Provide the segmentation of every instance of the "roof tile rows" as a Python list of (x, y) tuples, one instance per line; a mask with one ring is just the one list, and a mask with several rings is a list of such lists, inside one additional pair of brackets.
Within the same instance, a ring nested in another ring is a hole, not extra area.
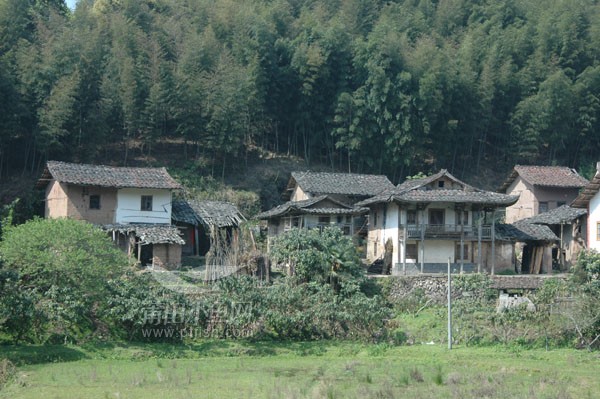
[[(261, 213), (256, 216), (259, 219), (269, 219), (269, 218), (282, 216), (286, 214), (292, 213), (327, 214), (363, 214), (368, 212), (368, 208), (362, 208), (356, 207), (346, 204), (326, 195), (323, 195), (300, 201), (289, 201), (283, 204)], [(310, 208), (313, 206), (325, 200), (327, 200), (340, 206), (334, 208), (330, 207), (318, 208)]]
[(244, 216), (240, 212), (236, 206), (228, 202), (203, 200), (204, 201), (186, 200), (174, 200), (172, 204), (172, 218), (177, 221), (194, 225), (202, 224), (208, 227), (213, 226), (218, 228), (229, 227), (233, 227), (237, 226), (245, 220)]
[(573, 169), (561, 166), (532, 166), (516, 165), (511, 173), (498, 191), (505, 192), (518, 176), (530, 184), (535, 186), (548, 187), (573, 188), (582, 188), (588, 183), (587, 179), (581, 176)]
[(585, 209), (581, 209), (573, 208), (567, 205), (563, 205), (563, 206), (556, 208), (523, 220), (529, 223), (550, 225), (557, 224), (563, 224), (570, 223), (576, 219), (587, 214), (587, 212)]
[(124, 234), (134, 233), (138, 237), (142, 245), (153, 244), (177, 244), (184, 245), (185, 241), (179, 236), (179, 231), (175, 226), (162, 224), (110, 224), (101, 226), (102, 229), (109, 232), (116, 232)]
[(578, 197), (573, 201), (572, 206), (578, 208), (587, 208), (591, 199), (600, 191), (600, 161), (597, 165), (597, 171), (595, 175), (592, 179), (584, 188), (580, 193)]
[(310, 172), (292, 172), (292, 180), (305, 191), (315, 195), (324, 194), (337, 194), (353, 196), (372, 196), (378, 194), (388, 188), (394, 187), (387, 177), (383, 175), (355, 174), (345, 173)]
[(164, 167), (160, 168), (118, 167), (99, 165), (81, 164), (53, 161), (49, 161), (40, 179), (37, 184), (38, 187), (45, 187), (52, 178), (60, 182), (79, 185), (121, 188), (177, 189), (182, 187), (172, 178)]
[[(393, 202), (416, 203), (449, 202), (467, 204), (475, 204), (484, 206), (509, 205), (514, 203), (518, 200), (518, 196), (502, 194), (477, 189), (457, 179), (446, 170), (442, 169), (441, 171), (431, 176), (419, 179), (409, 180), (399, 185), (395, 188), (387, 190), (373, 197), (358, 203), (357, 205), (364, 206), (379, 203)], [(445, 177), (455, 182), (462, 189), (433, 189), (429, 190), (426, 186), (443, 177)]]

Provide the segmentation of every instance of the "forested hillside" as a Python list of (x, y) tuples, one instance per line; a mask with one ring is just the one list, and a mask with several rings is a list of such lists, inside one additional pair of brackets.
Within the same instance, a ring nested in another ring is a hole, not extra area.
[(588, 171), (600, 157), (600, 6), (595, 0), (415, 0), (397, 1), (365, 0), (80, 0), (75, 10), (69, 10), (62, 0), (0, 0), (0, 178), (25, 169), (35, 174), (46, 158), (92, 162), (109, 157), (116, 165), (131, 163), (130, 142), (143, 143), (135, 149), (151, 155), (154, 143), (167, 140), (189, 143), (182, 152), (172, 156), (191, 160), (200, 157), (219, 171), (249, 149), (257, 149), (293, 155), (343, 171), (385, 173), (395, 182), (410, 173), (447, 168), (459, 176), (479, 175), (491, 169), (504, 173), (515, 163), (561, 164)]

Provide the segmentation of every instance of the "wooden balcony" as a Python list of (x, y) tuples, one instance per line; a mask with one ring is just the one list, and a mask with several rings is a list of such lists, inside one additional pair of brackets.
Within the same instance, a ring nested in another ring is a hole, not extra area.
[[(463, 226), (454, 224), (435, 225), (431, 224), (423, 224), (421, 225), (401, 225), (399, 231), (399, 238), (404, 239), (405, 230), (409, 239), (420, 239), (424, 236), (425, 239), (440, 239), (459, 240), (463, 232), (465, 240), (476, 240), (478, 237), (478, 225), (467, 225)], [(483, 225), (481, 229), (481, 239), (491, 239), (492, 226), (488, 225)]]

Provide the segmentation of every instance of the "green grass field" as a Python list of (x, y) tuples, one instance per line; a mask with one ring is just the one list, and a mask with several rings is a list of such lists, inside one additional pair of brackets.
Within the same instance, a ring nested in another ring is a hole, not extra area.
[(147, 345), (71, 347), (54, 346), (0, 347), (0, 355), (18, 365), (15, 374), (0, 391), (1, 398), (188, 398), (192, 397), (215, 398), (504, 398), (597, 398), (600, 391), (600, 354), (564, 349), (548, 351), (504, 348), (475, 348), (457, 347), (451, 351), (440, 345), (421, 345), (397, 347), (328, 342), (306, 343), (249, 343), (214, 341), (191, 346)]

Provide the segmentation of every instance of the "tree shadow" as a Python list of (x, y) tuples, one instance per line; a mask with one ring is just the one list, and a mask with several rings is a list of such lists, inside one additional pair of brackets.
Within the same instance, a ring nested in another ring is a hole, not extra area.
[(0, 357), (8, 359), (17, 366), (48, 363), (67, 362), (81, 360), (89, 357), (80, 349), (67, 346), (57, 345), (5, 345), (0, 347)]

